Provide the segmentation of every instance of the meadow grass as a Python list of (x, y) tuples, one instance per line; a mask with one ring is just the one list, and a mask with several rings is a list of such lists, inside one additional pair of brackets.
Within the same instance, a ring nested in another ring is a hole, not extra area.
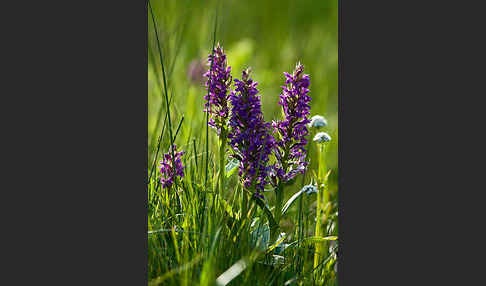
[[(301, 1), (298, 5), (292, 1), (152, 1), (149, 6), (148, 27), (148, 103), (149, 147), (148, 200), (148, 285), (337, 285), (337, 189), (337, 129), (337, 1)], [(278, 96), (284, 83), (283, 71), (291, 72), (296, 62), (301, 61), (311, 78), (311, 115), (324, 115), (330, 124), (324, 129), (333, 139), (323, 147), (312, 141), (315, 131), (310, 134), (307, 154), (310, 164), (306, 172), (298, 176), (285, 190), (283, 212), (279, 230), (283, 235), (274, 240), (270, 239), (269, 213), (275, 213), (275, 195), (273, 191), (265, 192), (265, 204), (249, 198), (239, 183), (237, 169), (226, 155), (225, 168), (221, 168), (219, 143), (217, 134), (207, 126), (207, 114), (203, 112), (204, 96), (207, 92), (202, 82), (192, 80), (187, 76), (188, 67), (194, 59), (205, 60), (217, 41), (223, 44), (235, 77), (246, 67), (251, 66), (254, 72), (253, 77), (258, 81), (264, 116), (267, 122), (281, 117)], [(184, 178), (176, 181), (170, 192), (162, 188), (159, 179), (159, 162), (163, 153), (169, 152), (172, 141), (176, 144), (178, 151), (183, 150)], [(302, 187), (312, 182), (325, 186), (316, 194), (300, 193)], [(316, 223), (317, 209), (321, 210), (320, 225)]]

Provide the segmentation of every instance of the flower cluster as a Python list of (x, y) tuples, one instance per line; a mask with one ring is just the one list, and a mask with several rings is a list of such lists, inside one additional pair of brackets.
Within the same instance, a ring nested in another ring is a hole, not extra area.
[(313, 193), (318, 193), (318, 190), (316, 186), (317, 185), (309, 184), (307, 185), (306, 185), (302, 188), (302, 192), (308, 195), (311, 195)]
[(314, 136), (313, 141), (317, 142), (318, 143), (323, 143), (328, 142), (332, 139), (331, 138), (327, 133), (323, 132), (319, 132)]
[(254, 184), (256, 191), (255, 196), (262, 197), (264, 186), (269, 183), (268, 176), (271, 166), (267, 166), (274, 143), (274, 138), (269, 134), (270, 124), (265, 122), (261, 110), (261, 102), (256, 87), (258, 83), (252, 80), (249, 74), (251, 70), (248, 69), (242, 72), (242, 80), (235, 79), (235, 90), (231, 92), (230, 100), (233, 107), (229, 124), (231, 129), (228, 135), (232, 147), (236, 154), (234, 155), (240, 160), (239, 174), (245, 188), (249, 188)]
[(215, 128), (218, 134), (221, 134), (221, 130), (226, 126), (229, 113), (228, 102), (230, 86), (232, 80), (231, 73), (231, 67), (227, 65), (226, 55), (218, 42), (218, 46), (214, 49), (213, 54), (209, 55), (208, 60), (209, 70), (203, 75), (209, 79), (207, 79), (206, 86), (209, 94), (204, 97), (206, 101), (204, 111), (210, 113), (210, 118), (208, 123), (211, 127)]
[(277, 164), (275, 168), (275, 175), (282, 182), (286, 182), (292, 179), (299, 173), (303, 173), (307, 165), (305, 159), (306, 151), (304, 148), (307, 142), (305, 138), (308, 133), (307, 124), (311, 122), (308, 118), (310, 111), (309, 103), (311, 99), (308, 95), (310, 82), (309, 75), (303, 73), (303, 65), (298, 63), (293, 73), (294, 74), (284, 73), (286, 80), (286, 86), (282, 86), (283, 90), (280, 96), (279, 104), (283, 107), (285, 118), (281, 121), (275, 121), (272, 123), (278, 138), (275, 147), (275, 155), (277, 159)]
[[(171, 150), (163, 155), (163, 159), (164, 160), (160, 161), (161, 167), (160, 174), (161, 172), (161, 183), (163, 188), (170, 188), (175, 180), (176, 176), (184, 177), (184, 172), (182, 163), (181, 158), (185, 151), (176, 152), (176, 147), (174, 144), (174, 159), (172, 156)], [(175, 163), (175, 171), (174, 173), (173, 162)]]
[(312, 128), (321, 129), (319, 128), (323, 127), (327, 126), (327, 120), (322, 116), (318, 115), (314, 115), (311, 119), (310, 124), (309, 122), (309, 127)]

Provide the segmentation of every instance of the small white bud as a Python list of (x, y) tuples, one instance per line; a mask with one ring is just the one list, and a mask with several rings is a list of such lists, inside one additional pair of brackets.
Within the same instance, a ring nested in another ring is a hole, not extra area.
[(305, 186), (302, 188), (302, 191), (308, 195), (312, 194), (313, 193), (318, 193), (318, 190), (316, 186), (314, 185), (310, 184)]
[(319, 132), (314, 136), (313, 141), (318, 142), (316, 143), (321, 143), (328, 142), (332, 139), (331, 138), (327, 133), (323, 132)]
[(314, 115), (311, 119), (311, 123), (310, 121), (309, 126), (311, 129), (312, 127), (315, 128), (319, 129), (319, 128), (327, 126), (327, 120), (322, 116), (318, 115)]

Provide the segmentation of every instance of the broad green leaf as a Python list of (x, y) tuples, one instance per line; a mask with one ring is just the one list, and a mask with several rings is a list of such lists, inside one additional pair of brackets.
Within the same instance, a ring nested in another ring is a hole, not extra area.
[(252, 241), (251, 241), (255, 248), (262, 250), (260, 251), (264, 251), (266, 250), (269, 244), (270, 238), (270, 229), (267, 223), (263, 224), (261, 222), (257, 223), (254, 221), (252, 224), (253, 229), (251, 231), (251, 235)]
[(226, 165), (225, 168), (226, 177), (230, 177), (236, 170), (239, 164), (239, 160), (233, 158), (232, 157)]

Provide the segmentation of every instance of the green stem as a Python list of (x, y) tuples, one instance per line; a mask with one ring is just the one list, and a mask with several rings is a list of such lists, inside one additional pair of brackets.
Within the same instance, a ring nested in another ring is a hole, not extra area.
[[(321, 188), (322, 176), (323, 170), (325, 167), (323, 163), (322, 156), (322, 146), (323, 145), (319, 144), (317, 153), (318, 155), (318, 183), (317, 204), (316, 217), (315, 236), (322, 236), (322, 219), (321, 219), (323, 203), (323, 196), (324, 188)], [(320, 259), (322, 255), (322, 251), (323, 245), (317, 242), (315, 245), (314, 267), (318, 267)]]
[(242, 210), (241, 219), (243, 222), (243, 219), (247, 217), (248, 207), (248, 194), (246, 190), (245, 191), (244, 186), (242, 186), (242, 194), (243, 198), (242, 205)]
[[(271, 240), (274, 241), (277, 239), (279, 231), (280, 226), (280, 222), (282, 214), (282, 205), (284, 197), (284, 189), (283, 182), (279, 179), (276, 189), (276, 204), (274, 213), (274, 217), (276, 222), (276, 226), (274, 231), (271, 232)], [(287, 162), (289, 154), (290, 144), (290, 142), (286, 142), (284, 149), (284, 154), (282, 162), (282, 168), (286, 173), (287, 171), (287, 166), (288, 168)], [(287, 132), (290, 132), (290, 128), (289, 131)]]
[(280, 222), (282, 214), (282, 207), (284, 191), (283, 192), (284, 187), (280, 182), (277, 186), (276, 191), (276, 202), (275, 209), (274, 213), (275, 213), (274, 217), (276, 224), (275, 228), (271, 231), (271, 240), (273, 244), (278, 237), (280, 225)]
[(226, 131), (223, 129), (221, 130), (220, 139), (219, 161), (220, 177), (220, 195), (224, 194), (225, 176), (226, 176), (225, 171), (225, 161), (226, 141)]
[(278, 225), (279, 225), (282, 213), (283, 193), (284, 195), (282, 183), (277, 186), (276, 193), (276, 200), (275, 215), (275, 219)]

